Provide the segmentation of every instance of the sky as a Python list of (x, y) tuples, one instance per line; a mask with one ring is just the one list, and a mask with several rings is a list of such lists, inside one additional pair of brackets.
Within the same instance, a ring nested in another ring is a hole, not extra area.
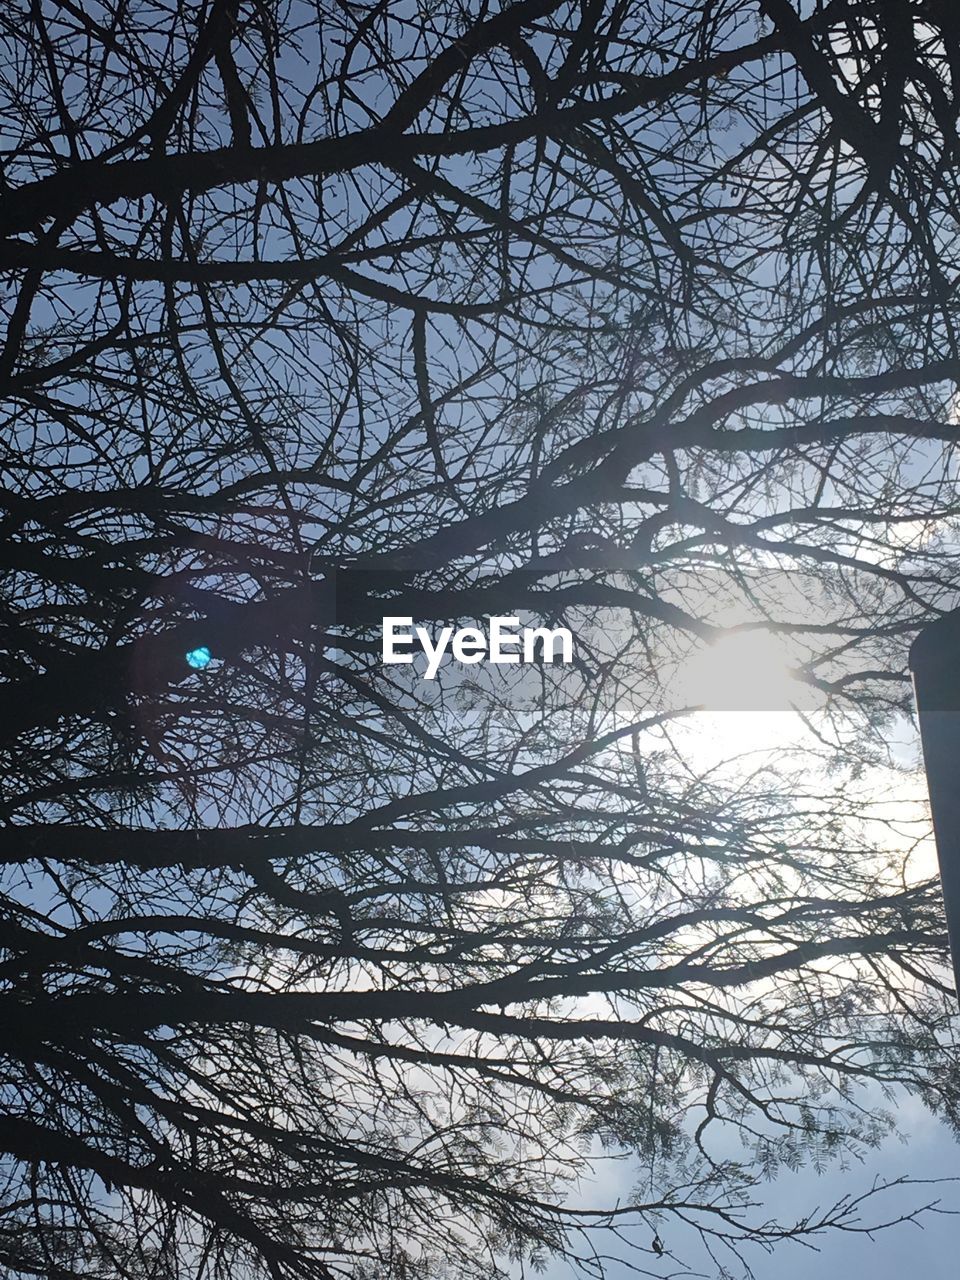
[[(816, 1248), (786, 1243), (769, 1254), (757, 1249), (746, 1254), (757, 1280), (808, 1280), (811, 1275), (897, 1280), (912, 1274), (927, 1280), (953, 1280), (957, 1273), (957, 1252), (960, 1239), (960, 1144), (955, 1134), (916, 1097), (901, 1092), (892, 1103), (873, 1085), (864, 1090), (864, 1104), (895, 1113), (896, 1131), (846, 1168), (834, 1163), (819, 1173), (812, 1167), (782, 1172), (764, 1186), (754, 1221), (768, 1217), (786, 1223), (845, 1198), (860, 1196), (875, 1184), (908, 1178), (924, 1185), (892, 1188), (863, 1209), (863, 1225), (883, 1222), (937, 1201), (937, 1210), (924, 1213), (919, 1221), (900, 1223), (871, 1234), (830, 1231), (810, 1242)], [(801, 743), (805, 733), (800, 717), (787, 710), (789, 658), (769, 636), (745, 633), (723, 640), (712, 652), (699, 650), (681, 674), (693, 695), (700, 684), (722, 683), (725, 693), (715, 707), (692, 715), (684, 732), (692, 763), (703, 769), (724, 761), (736, 769), (739, 754)], [(891, 732), (891, 758), (900, 768), (866, 770), (860, 785), (896, 818), (886, 839), (895, 847), (916, 825), (927, 826), (926, 794), (916, 727), (904, 718)], [(647, 1276), (718, 1276), (692, 1233), (675, 1224), (660, 1230), (673, 1261), (656, 1261), (648, 1251), (631, 1257), (629, 1249), (618, 1245), (623, 1260), (608, 1263), (607, 1280), (633, 1280), (639, 1266)], [(596, 1207), (630, 1201), (636, 1164), (622, 1161), (602, 1161), (593, 1180), (582, 1184), (575, 1202)], [(908, 863), (909, 873), (921, 879), (936, 873), (936, 849), (930, 837), (920, 841)], [(571, 1280), (577, 1274), (569, 1264), (556, 1262), (547, 1270), (546, 1280)], [(755, 701), (747, 699), (752, 678)], [(730, 709), (740, 698), (742, 709)]]
[[(925, 1179), (960, 1177), (960, 1157), (953, 1136), (926, 1113), (918, 1099), (903, 1098), (898, 1110), (901, 1132), (908, 1145), (891, 1138), (849, 1173), (834, 1167), (819, 1175), (811, 1170), (782, 1174), (767, 1190), (764, 1203), (770, 1215), (794, 1218), (848, 1194), (860, 1194), (877, 1178), (894, 1178), (904, 1175)], [(809, 1277), (812, 1270), (828, 1276), (869, 1273), (878, 1280), (919, 1273), (929, 1280), (956, 1274), (955, 1245), (957, 1224), (952, 1217), (927, 1215), (922, 1227), (909, 1223), (878, 1235), (875, 1241), (861, 1236), (826, 1235), (819, 1243), (819, 1256), (802, 1247), (781, 1247), (774, 1256), (755, 1255), (754, 1270), (758, 1280), (789, 1280)], [(730, 684), (731, 649), (721, 650), (719, 669), (707, 659), (695, 677), (705, 688), (721, 688), (726, 698), (743, 707), (747, 695), (757, 697), (760, 703), (778, 704), (778, 711), (758, 711), (759, 719), (750, 719), (750, 711), (732, 712), (724, 724), (731, 731), (727, 747), (745, 750), (757, 744), (758, 728), (779, 732), (780, 716), (791, 717), (784, 707), (782, 674), (769, 647), (756, 637), (748, 642), (742, 667), (745, 683), (742, 689)], [(599, 1203), (628, 1197), (633, 1179), (628, 1162), (604, 1167), (592, 1189)], [(893, 1195), (896, 1213), (903, 1213), (905, 1199), (916, 1205), (929, 1198), (941, 1198), (944, 1207), (960, 1210), (960, 1181), (940, 1188), (915, 1188), (908, 1193), (900, 1189)], [(454, 330), (452, 321), (446, 327), (434, 318), (427, 339), (434, 379), (439, 389), (441, 372), (453, 377), (455, 361), (445, 368), (441, 339)], [(703, 1254), (687, 1248), (690, 1243), (672, 1229), (663, 1229), (669, 1251), (679, 1257), (689, 1258), (702, 1273)], [(477, 178), (464, 158), (445, 169), (449, 178), (457, 178), (466, 187)], [(609, 1280), (624, 1280), (633, 1273), (629, 1257), (609, 1267)], [(337, 199), (349, 202), (349, 186), (345, 183), (343, 192), (328, 197), (327, 215), (349, 217), (335, 206)], [(526, 196), (519, 164), (512, 198), (522, 210)], [(269, 252), (282, 256), (285, 243), (278, 232), (265, 240)], [(711, 747), (705, 734), (691, 738), (691, 751), (704, 753)], [(768, 500), (762, 494), (752, 499), (741, 498), (742, 509), (748, 516), (752, 505)], [(677, 1274), (677, 1263), (665, 1259), (652, 1270)], [(728, 146), (735, 151), (742, 140), (734, 127), (726, 136)], [(482, 405), (484, 382), (474, 386), (472, 406)], [(559, 1266), (549, 1272), (549, 1280), (571, 1275), (569, 1267)], [(367, 124), (367, 112), (356, 102), (357, 126)], [(886, 794), (882, 779), (875, 776), (872, 781), (878, 796)], [(786, 588), (779, 587), (777, 608), (786, 608)], [(384, 224), (385, 237), (402, 221), (398, 213), (397, 222)], [(574, 365), (567, 376), (579, 382), (582, 372)], [(761, 271), (754, 283), (765, 287), (768, 281)], [(314, 350), (326, 340), (314, 333)], [(926, 528), (921, 524), (910, 532), (921, 536)], [(222, 196), (224, 207), (235, 198), (232, 194)], [(77, 470), (77, 483), (85, 483), (85, 473)], [(143, 467), (143, 460), (137, 455), (131, 466)], [(354, 108), (348, 95), (346, 107), (349, 114)], [(317, 359), (318, 366), (336, 363)], [(43, 320), (42, 312), (35, 312), (35, 321)], [(298, 441), (306, 450), (313, 442)], [(858, 547), (862, 559), (870, 554)], [(782, 494), (784, 502), (792, 499), (789, 493)], [(264, 217), (270, 227), (269, 208)], [(459, 350), (457, 360), (467, 359)]]
[[(770, 1255), (758, 1250), (749, 1256), (756, 1280), (810, 1280), (810, 1276), (839, 1277), (871, 1276), (871, 1280), (902, 1280), (905, 1275), (931, 1280), (956, 1280), (960, 1222), (960, 1178), (960, 1146), (951, 1131), (930, 1114), (917, 1099), (902, 1098), (898, 1107), (898, 1122), (907, 1145), (893, 1135), (849, 1173), (833, 1168), (819, 1175), (811, 1169), (782, 1174), (769, 1184), (762, 1203), (770, 1216), (797, 1217), (817, 1207), (834, 1203), (843, 1196), (863, 1194), (877, 1180), (891, 1180), (906, 1176), (918, 1180), (955, 1179), (938, 1186), (926, 1185), (891, 1191), (878, 1205), (895, 1216), (905, 1212), (905, 1206), (918, 1206), (940, 1200), (939, 1212), (925, 1214), (922, 1221), (895, 1225), (873, 1235), (828, 1233), (814, 1241), (817, 1251), (798, 1245), (783, 1245)], [(675, 1227), (663, 1232), (664, 1242), (677, 1258), (692, 1263), (690, 1272), (664, 1263), (652, 1266), (650, 1254), (641, 1255), (640, 1262), (652, 1275), (717, 1274), (703, 1269), (704, 1256), (691, 1238), (684, 1249), (683, 1238)], [(629, 1165), (609, 1165), (594, 1189), (608, 1201), (629, 1195), (631, 1180)], [(629, 1252), (623, 1250), (624, 1262), (610, 1262), (606, 1280), (635, 1280), (636, 1272), (631, 1269)], [(554, 1263), (546, 1273), (545, 1280), (573, 1280), (575, 1273), (567, 1263)]]

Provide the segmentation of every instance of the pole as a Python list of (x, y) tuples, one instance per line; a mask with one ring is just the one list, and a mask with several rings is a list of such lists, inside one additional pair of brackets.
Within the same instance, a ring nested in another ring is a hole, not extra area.
[(932, 623), (919, 634), (910, 649), (910, 664), (919, 719), (922, 745), (956, 985), (960, 993), (960, 612), (959, 608)]

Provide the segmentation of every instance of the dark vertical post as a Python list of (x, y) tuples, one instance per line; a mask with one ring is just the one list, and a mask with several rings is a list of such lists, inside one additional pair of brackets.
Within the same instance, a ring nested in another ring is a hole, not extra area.
[(960, 609), (932, 623), (919, 634), (910, 651), (910, 662), (919, 717), (922, 744), (956, 984), (960, 993)]

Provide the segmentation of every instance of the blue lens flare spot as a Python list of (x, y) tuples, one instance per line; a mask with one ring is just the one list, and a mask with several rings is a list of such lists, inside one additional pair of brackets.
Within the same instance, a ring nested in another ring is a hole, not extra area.
[(190, 667), (196, 670), (201, 670), (207, 667), (211, 660), (212, 656), (209, 648), (205, 646), (201, 646), (186, 653), (185, 657), (187, 662)]

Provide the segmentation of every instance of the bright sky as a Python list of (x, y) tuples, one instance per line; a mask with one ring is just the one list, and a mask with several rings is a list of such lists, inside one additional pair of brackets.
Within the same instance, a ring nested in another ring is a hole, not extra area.
[[(874, 1183), (909, 1177), (925, 1184), (891, 1190), (864, 1211), (864, 1221), (882, 1222), (938, 1200), (940, 1212), (925, 1213), (922, 1224), (904, 1222), (874, 1235), (831, 1233), (816, 1239), (818, 1253), (797, 1245), (784, 1245), (768, 1256), (759, 1250), (747, 1255), (757, 1280), (807, 1280), (811, 1277), (870, 1276), (872, 1280), (900, 1280), (907, 1274), (929, 1280), (954, 1280), (960, 1209), (960, 1148), (953, 1133), (914, 1097), (900, 1096), (894, 1105), (873, 1088), (864, 1091), (864, 1104), (895, 1111), (899, 1132), (846, 1169), (834, 1164), (821, 1173), (810, 1167), (782, 1174), (766, 1185), (754, 1218), (777, 1217), (786, 1222), (869, 1190)], [(701, 703), (705, 708), (670, 729), (671, 737), (696, 770), (746, 768), (746, 761), (772, 749), (796, 751), (815, 744), (823, 701), (792, 678), (790, 654), (775, 635), (744, 630), (697, 649), (677, 673), (678, 704)], [(908, 880), (925, 879), (936, 872), (936, 853), (931, 839), (914, 843), (927, 824), (926, 795), (915, 726), (904, 720), (897, 730), (901, 740), (890, 744), (892, 759), (904, 768), (867, 768), (855, 787), (860, 794), (875, 799), (881, 835), (873, 837), (899, 854), (913, 846), (907, 865)], [(611, 1239), (609, 1253), (615, 1260), (608, 1265), (608, 1280), (628, 1280), (639, 1273), (654, 1276), (716, 1275), (692, 1230), (673, 1226), (661, 1230), (672, 1259), (635, 1252)], [(600, 1161), (594, 1180), (582, 1187), (576, 1201), (594, 1206), (629, 1201), (636, 1174), (635, 1161)], [(574, 1272), (565, 1264), (552, 1265), (545, 1280), (570, 1280)], [(788, 709), (798, 701), (804, 712)], [(937, 1179), (955, 1180), (929, 1186)]]
[[(747, 1255), (757, 1280), (837, 1280), (841, 1278), (877, 1280), (955, 1280), (960, 1208), (960, 1147), (951, 1131), (932, 1117), (916, 1099), (901, 1098), (898, 1103), (899, 1122), (908, 1145), (891, 1136), (861, 1164), (845, 1172), (833, 1166), (821, 1175), (808, 1168), (795, 1173), (784, 1173), (768, 1184), (756, 1217), (777, 1216), (789, 1221), (848, 1196), (860, 1196), (877, 1181), (889, 1181), (906, 1176), (925, 1184), (893, 1189), (877, 1202), (877, 1220), (939, 1201), (939, 1211), (924, 1214), (922, 1224), (906, 1222), (869, 1236), (861, 1234), (825, 1234), (816, 1241), (817, 1253), (798, 1245), (780, 1247), (770, 1256), (759, 1250)], [(635, 1280), (638, 1268), (653, 1276), (706, 1276), (714, 1280), (716, 1270), (704, 1271), (704, 1255), (693, 1235), (676, 1227), (663, 1231), (665, 1245), (675, 1258), (657, 1260), (648, 1252), (638, 1254), (610, 1240), (607, 1280)], [(608, 1163), (594, 1186), (598, 1202), (625, 1201), (631, 1189), (632, 1173), (629, 1165)], [(543, 1280), (573, 1280), (574, 1272), (566, 1263), (549, 1266)]]

